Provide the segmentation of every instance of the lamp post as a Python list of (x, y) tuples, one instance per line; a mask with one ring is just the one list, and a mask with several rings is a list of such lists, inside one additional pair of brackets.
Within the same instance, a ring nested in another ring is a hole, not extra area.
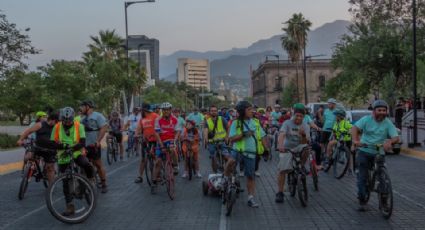
[(187, 112), (187, 89), (188, 85), (187, 80), (188, 71), (187, 69), (188, 63), (184, 63), (184, 75), (185, 91), (185, 112)]
[(304, 49), (304, 54), (303, 67), (304, 89), (305, 104), (309, 103), (308, 102), (307, 84), (307, 79), (306, 68), (306, 63), (307, 59), (312, 59), (310, 58), (316, 57), (327, 56), (323, 54), (317, 55), (313, 55), (305, 56), (305, 47)]
[[(268, 57), (275, 57), (277, 60), (277, 77), (280, 78), (280, 59), (279, 55), (266, 55), (266, 62), (268, 61)], [(265, 108), (267, 105), (267, 88), (266, 86), (267, 82), (265, 81), (266, 82), (265, 87), (266, 91), (265, 89), (265, 95), (266, 99)], [(266, 79), (266, 74), (265, 77)]]
[(413, 50), (412, 54), (413, 62), (412, 66), (413, 78), (413, 124), (414, 122), (413, 129), (413, 142), (414, 146), (419, 145), (417, 141), (418, 137), (417, 122), (417, 106), (416, 102), (417, 94), (417, 66), (416, 59), (417, 55), (416, 40), (416, 19), (417, 13), (416, 4), (416, 0), (413, 0), (412, 5), (412, 14), (413, 18), (412, 22), (413, 30)]

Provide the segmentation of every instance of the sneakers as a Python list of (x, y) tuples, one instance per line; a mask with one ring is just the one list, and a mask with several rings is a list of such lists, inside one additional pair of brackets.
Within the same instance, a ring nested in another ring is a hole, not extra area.
[(142, 183), (143, 181), (143, 179), (140, 175), (139, 178), (138, 176), (134, 182), (135, 183)]
[(367, 210), (367, 202), (361, 199), (359, 199), (359, 205), (357, 209), (357, 211), (362, 212), (368, 211)]
[(70, 203), (66, 205), (66, 209), (65, 212), (62, 213), (63, 216), (70, 216), (75, 214), (75, 208), (74, 204)]
[(255, 172), (255, 176), (260, 177), (261, 176), (260, 172), (256, 171)]
[(187, 178), (188, 177), (188, 173), (186, 172), (185, 171), (181, 177), (183, 178)]
[(202, 174), (199, 172), (197, 172), (196, 175), (197, 178), (202, 178)]
[(254, 198), (252, 198), (248, 200), (248, 206), (254, 208), (258, 208), (259, 206), (259, 204), (255, 202)]
[(245, 172), (241, 171), (240, 170), (239, 177), (244, 177), (244, 173)]
[(284, 201), (284, 196), (283, 192), (278, 192), (276, 195), (275, 202), (278, 203), (283, 203)]

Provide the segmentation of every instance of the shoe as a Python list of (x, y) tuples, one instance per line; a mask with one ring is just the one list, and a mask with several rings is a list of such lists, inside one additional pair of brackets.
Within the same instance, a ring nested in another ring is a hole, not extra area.
[(173, 171), (174, 175), (178, 175), (179, 170), (178, 166), (174, 166), (173, 168), (174, 172)]
[(66, 205), (66, 209), (65, 212), (62, 213), (63, 216), (70, 216), (75, 214), (75, 208), (74, 204), (70, 203)]
[(134, 182), (137, 183), (142, 183), (143, 181), (143, 179), (140, 175), (139, 178), (138, 176)]
[(359, 205), (357, 209), (359, 212), (363, 212), (367, 211), (367, 202), (362, 199), (359, 198)]
[(188, 176), (187, 172), (184, 172), (182, 176), (180, 177), (184, 178), (187, 178)]
[(107, 185), (105, 184), (103, 184), (101, 188), (101, 193), (107, 193), (108, 192)]
[(259, 206), (259, 204), (255, 202), (254, 198), (252, 198), (248, 200), (248, 206), (254, 208), (258, 208)]
[(261, 176), (260, 172), (256, 171), (255, 172), (255, 176), (260, 177)]
[(199, 172), (197, 172), (196, 175), (197, 178), (202, 178), (202, 174)]
[(245, 172), (241, 171), (240, 170), (239, 177), (244, 177), (244, 173)]
[(284, 201), (284, 196), (283, 192), (278, 192), (276, 195), (275, 202), (278, 203), (283, 203)]

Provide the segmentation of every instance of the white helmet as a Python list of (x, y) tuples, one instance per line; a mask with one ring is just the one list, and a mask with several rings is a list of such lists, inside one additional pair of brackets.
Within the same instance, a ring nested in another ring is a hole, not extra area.
[(163, 104), (162, 102), (161, 109), (171, 109), (172, 108), (172, 104), (168, 102), (164, 102)]

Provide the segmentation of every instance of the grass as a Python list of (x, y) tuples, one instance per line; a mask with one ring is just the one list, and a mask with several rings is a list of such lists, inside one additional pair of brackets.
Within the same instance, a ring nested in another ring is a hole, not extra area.
[(0, 149), (5, 149), (16, 148), (16, 142), (18, 141), (19, 137), (19, 136), (4, 134), (0, 133)]

